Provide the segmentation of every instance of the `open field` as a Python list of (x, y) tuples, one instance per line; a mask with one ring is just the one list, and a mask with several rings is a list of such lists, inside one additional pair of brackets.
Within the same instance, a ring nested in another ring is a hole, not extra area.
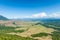
[[(44, 25), (40, 22), (39, 24), (37, 21), (36, 22), (33, 22), (33, 21), (12, 21), (12, 20), (10, 21), (9, 19), (8, 21), (0, 21), (0, 38), (1, 40), (60, 40), (59, 38), (60, 38), (59, 34), (58, 34), (59, 32), (57, 33), (58, 30), (56, 30), (54, 28), (51, 28)], [(57, 38), (55, 38), (57, 36)], [(9, 26), (8, 26), (9, 25)], [(58, 36), (57, 35), (58, 35)], [(6, 36), (6, 37), (5, 37)], [(15, 36), (15, 37), (14, 36)], [(14, 37), (14, 38), (13, 38)]]

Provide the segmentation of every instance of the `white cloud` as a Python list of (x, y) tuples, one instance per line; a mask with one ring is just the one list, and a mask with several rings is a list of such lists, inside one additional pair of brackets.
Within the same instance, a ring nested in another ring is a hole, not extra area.
[(30, 16), (26, 16), (23, 18), (42, 18), (47, 16), (48, 15), (44, 12), (40, 13), (34, 14)]
[(40, 18), (47, 17), (47, 14), (45, 12), (41, 12), (43, 13), (33, 14), (32, 17), (36, 18)]
[(48, 14), (44, 12), (40, 13), (34, 14), (30, 16), (24, 16), (24, 18), (60, 18), (60, 13), (54, 13)]

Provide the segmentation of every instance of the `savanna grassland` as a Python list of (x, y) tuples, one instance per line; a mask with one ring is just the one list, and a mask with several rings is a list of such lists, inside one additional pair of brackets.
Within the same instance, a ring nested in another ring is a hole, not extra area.
[(0, 40), (60, 40), (60, 26), (58, 25), (60, 22), (60, 21), (50, 21), (52, 20), (46, 21), (29, 21), (15, 20), (8, 20), (6, 21), (0, 20)]

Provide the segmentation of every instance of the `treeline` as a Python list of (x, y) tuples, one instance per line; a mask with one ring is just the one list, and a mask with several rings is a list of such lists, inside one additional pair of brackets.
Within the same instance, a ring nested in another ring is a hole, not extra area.
[(26, 31), (24, 30), (14, 30), (19, 27), (13, 27), (1, 26), (0, 24), (0, 33), (5, 33), (16, 32), (14, 33), (21, 32), (19, 33)]

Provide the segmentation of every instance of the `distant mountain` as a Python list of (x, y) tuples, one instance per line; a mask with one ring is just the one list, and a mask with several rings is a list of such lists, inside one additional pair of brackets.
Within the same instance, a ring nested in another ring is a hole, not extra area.
[(5, 17), (1, 15), (0, 15), (0, 20), (7, 20), (9, 19)]
[(56, 20), (60, 20), (60, 17), (59, 19), (53, 18), (25, 18), (21, 20), (26, 20), (30, 21), (28, 20), (33, 21), (49, 21), (52, 20), (50, 21)]

